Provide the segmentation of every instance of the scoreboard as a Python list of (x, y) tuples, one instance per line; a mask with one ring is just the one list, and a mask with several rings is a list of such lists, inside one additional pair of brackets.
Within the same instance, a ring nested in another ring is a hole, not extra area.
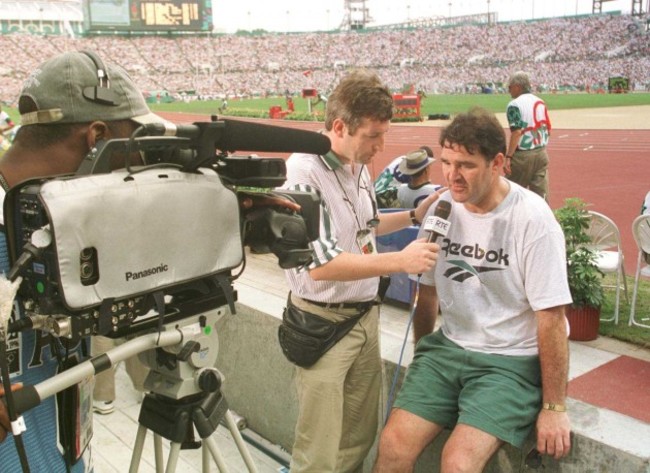
[(98, 33), (115, 31), (132, 32), (161, 31), (171, 32), (194, 31), (212, 31), (212, 15), (211, 0), (84, 0), (84, 16), (86, 31)]

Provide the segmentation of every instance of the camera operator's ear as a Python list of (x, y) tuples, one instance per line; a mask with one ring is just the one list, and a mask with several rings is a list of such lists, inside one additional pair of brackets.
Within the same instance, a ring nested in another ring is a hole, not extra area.
[(92, 149), (98, 141), (104, 140), (104, 141), (108, 140), (112, 138), (110, 129), (106, 123), (101, 121), (95, 121), (90, 123), (86, 132), (86, 142), (88, 149)]

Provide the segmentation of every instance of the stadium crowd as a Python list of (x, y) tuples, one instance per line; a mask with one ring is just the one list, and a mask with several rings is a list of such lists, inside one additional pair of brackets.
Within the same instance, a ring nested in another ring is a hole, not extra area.
[(99, 36), (78, 38), (14, 34), (0, 36), (3, 64), (0, 68), (0, 101), (14, 104), (23, 79), (43, 60), (62, 51), (74, 49), (92, 49), (127, 69), (143, 91), (163, 91), (176, 95), (191, 91), (206, 98), (295, 93), (306, 87), (314, 87), (326, 94), (349, 67), (364, 67), (374, 70), (389, 87), (398, 90), (408, 83), (427, 93), (477, 92), (504, 82), (514, 70), (528, 70), (542, 92), (570, 88), (593, 90), (604, 87), (610, 76), (626, 76), (637, 91), (650, 88), (650, 35), (639, 20), (628, 15), (603, 14), (572, 18), (559, 18), (529, 22), (519, 22), (437, 28), (282, 34), (179, 36)]

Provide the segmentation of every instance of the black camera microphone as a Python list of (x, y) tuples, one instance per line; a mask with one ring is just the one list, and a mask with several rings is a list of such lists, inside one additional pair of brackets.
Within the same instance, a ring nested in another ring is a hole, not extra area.
[(200, 138), (203, 132), (213, 124), (223, 124), (223, 129), (219, 134), (214, 144), (216, 148), (225, 151), (242, 151), (287, 153), (298, 152), (321, 155), (327, 153), (331, 148), (331, 142), (327, 136), (313, 131), (304, 130), (250, 122), (226, 119), (216, 122), (210, 122), (194, 124), (180, 125), (169, 122), (143, 125), (146, 136), (173, 136), (187, 138), (191, 140)]
[(423, 223), (423, 227), (429, 234), (427, 243), (435, 242), (439, 236), (446, 236), (449, 230), (450, 224), (448, 220), (451, 210), (451, 202), (442, 199), (438, 204), (434, 212), (434, 216), (428, 216)]
[(224, 148), (228, 150), (239, 150), (269, 152), (298, 152), (322, 155), (330, 151), (331, 143), (328, 137), (320, 133), (305, 130), (241, 121), (225, 119), (226, 131), (224, 142)]

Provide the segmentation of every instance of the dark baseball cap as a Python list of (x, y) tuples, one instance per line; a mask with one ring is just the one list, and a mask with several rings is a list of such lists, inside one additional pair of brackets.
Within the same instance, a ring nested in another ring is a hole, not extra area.
[(20, 108), (24, 100), (19, 100), (19, 109), (22, 125), (69, 123), (84, 123), (98, 120), (109, 121), (129, 119), (141, 124), (167, 122), (150, 111), (142, 94), (124, 69), (116, 65), (103, 63), (95, 53), (77, 51), (63, 53), (44, 62), (28, 77), (24, 83), (20, 98), (28, 97), (36, 104), (37, 110), (26, 112)]

